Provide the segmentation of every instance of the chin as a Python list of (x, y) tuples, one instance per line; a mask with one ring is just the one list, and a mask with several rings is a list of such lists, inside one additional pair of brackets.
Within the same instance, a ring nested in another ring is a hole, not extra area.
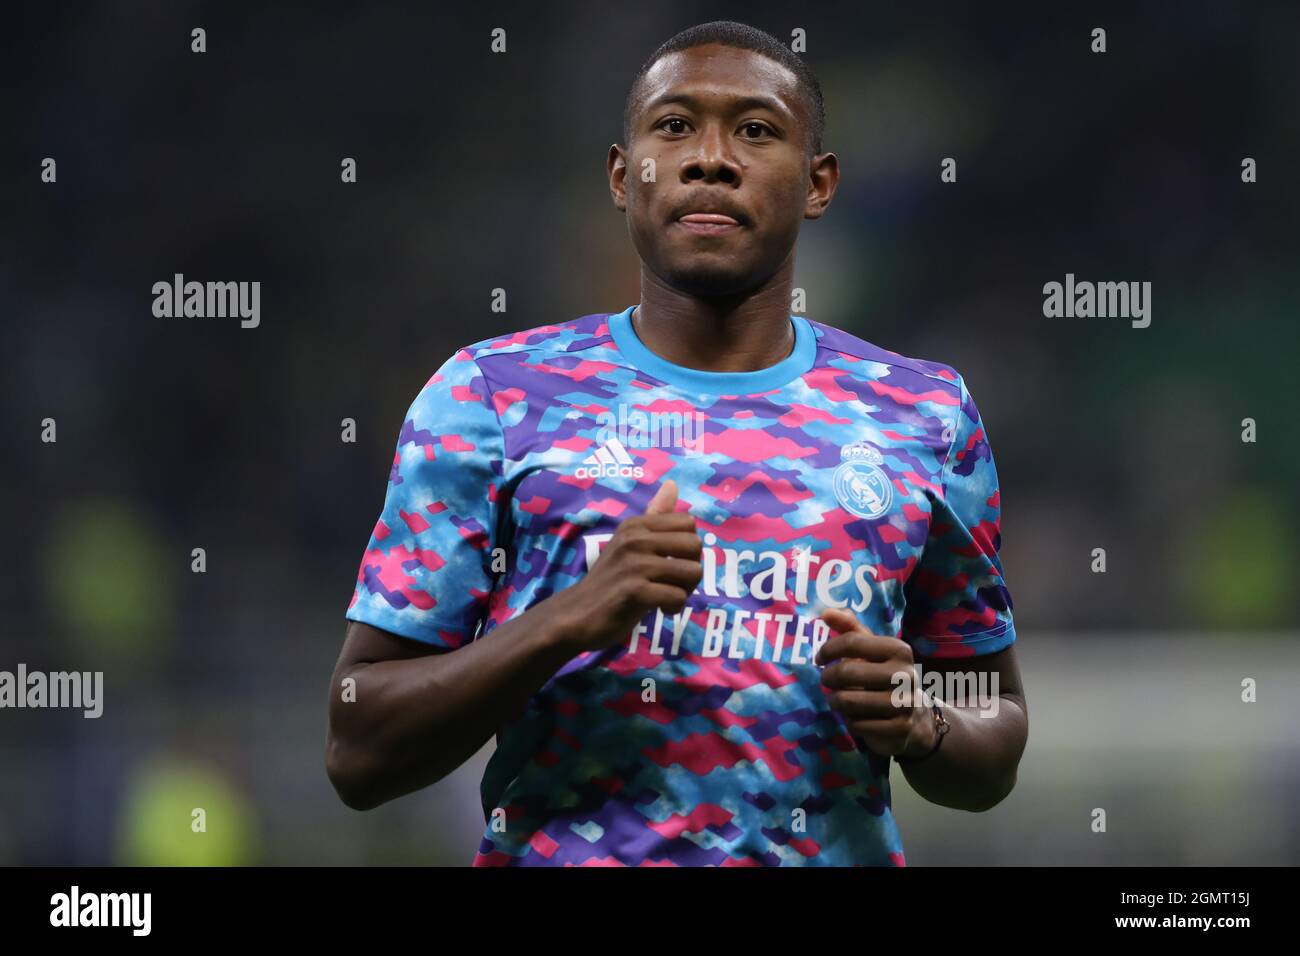
[(749, 292), (762, 282), (755, 282), (753, 273), (748, 271), (740, 272), (733, 269), (702, 268), (696, 263), (666, 270), (663, 278), (671, 287), (687, 294), (703, 298), (737, 295)]

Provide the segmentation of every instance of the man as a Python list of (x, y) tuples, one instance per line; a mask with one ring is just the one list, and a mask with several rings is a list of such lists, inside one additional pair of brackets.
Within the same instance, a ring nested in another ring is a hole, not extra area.
[[(642, 261), (640, 302), (617, 313), (600, 313), (466, 346), (445, 362), (414, 399), (401, 430), (384, 507), (360, 566), (345, 644), (333, 678), (327, 769), (342, 800), (362, 810), (441, 780), (497, 734), (481, 792), (486, 823), (475, 865), (904, 865), (902, 846), (890, 809), (890, 759), (927, 800), (968, 811), (992, 808), (1012, 789), (1028, 726), (1014, 653), (1012, 606), (998, 557), (1000, 501), (989, 441), (964, 380), (950, 366), (902, 357), (789, 310), (799, 222), (823, 215), (840, 178), (835, 154), (822, 151), (822, 93), (805, 64), (768, 34), (725, 21), (688, 29), (658, 49), (632, 83), (623, 140), (608, 153), (609, 186)], [(997, 700), (939, 706), (902, 678), (957, 670), (992, 683)]]

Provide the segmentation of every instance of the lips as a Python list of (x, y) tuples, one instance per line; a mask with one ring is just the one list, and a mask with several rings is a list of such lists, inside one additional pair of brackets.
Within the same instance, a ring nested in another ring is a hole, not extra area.
[(739, 221), (728, 215), (720, 213), (711, 213), (700, 212), (698, 213), (691, 213), (681, 216), (678, 221), (682, 222), (715, 224), (722, 225), (739, 225)]
[(697, 235), (710, 236), (723, 235), (741, 229), (741, 223), (736, 217), (720, 212), (689, 212), (681, 216), (676, 220), (676, 224), (685, 230)]

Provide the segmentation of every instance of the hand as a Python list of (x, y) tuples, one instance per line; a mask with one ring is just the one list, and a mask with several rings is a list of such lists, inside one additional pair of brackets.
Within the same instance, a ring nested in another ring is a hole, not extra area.
[(560, 593), (568, 597), (571, 620), (565, 635), (566, 644), (577, 652), (599, 649), (625, 640), (644, 615), (657, 607), (667, 614), (679, 614), (702, 578), (702, 541), (691, 513), (674, 511), (678, 496), (676, 483), (666, 479), (648, 504), (645, 514), (623, 520), (586, 576), (574, 586)]
[[(820, 616), (837, 633), (820, 647), (814, 662), (823, 667), (822, 680), (831, 708), (844, 716), (850, 733), (861, 738), (870, 750), (880, 755), (912, 757), (928, 754), (936, 742), (937, 732), (932, 712), (920, 686), (911, 647), (901, 639), (873, 634), (863, 629), (854, 615), (844, 609), (829, 609)], [(902, 685), (893, 678), (898, 672), (907, 672), (908, 684)], [(893, 701), (896, 692), (903, 698), (901, 706)]]

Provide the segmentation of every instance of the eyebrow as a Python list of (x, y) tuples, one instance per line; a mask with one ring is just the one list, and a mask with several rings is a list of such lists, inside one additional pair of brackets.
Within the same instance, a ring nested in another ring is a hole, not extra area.
[[(742, 112), (754, 109), (764, 109), (779, 115), (787, 116), (792, 115), (791, 111), (775, 98), (750, 94), (735, 100), (731, 108), (736, 112)], [(669, 92), (656, 97), (645, 104), (642, 111), (647, 112), (668, 104), (676, 103), (694, 110), (701, 110), (701, 101), (687, 93), (675, 93)]]

